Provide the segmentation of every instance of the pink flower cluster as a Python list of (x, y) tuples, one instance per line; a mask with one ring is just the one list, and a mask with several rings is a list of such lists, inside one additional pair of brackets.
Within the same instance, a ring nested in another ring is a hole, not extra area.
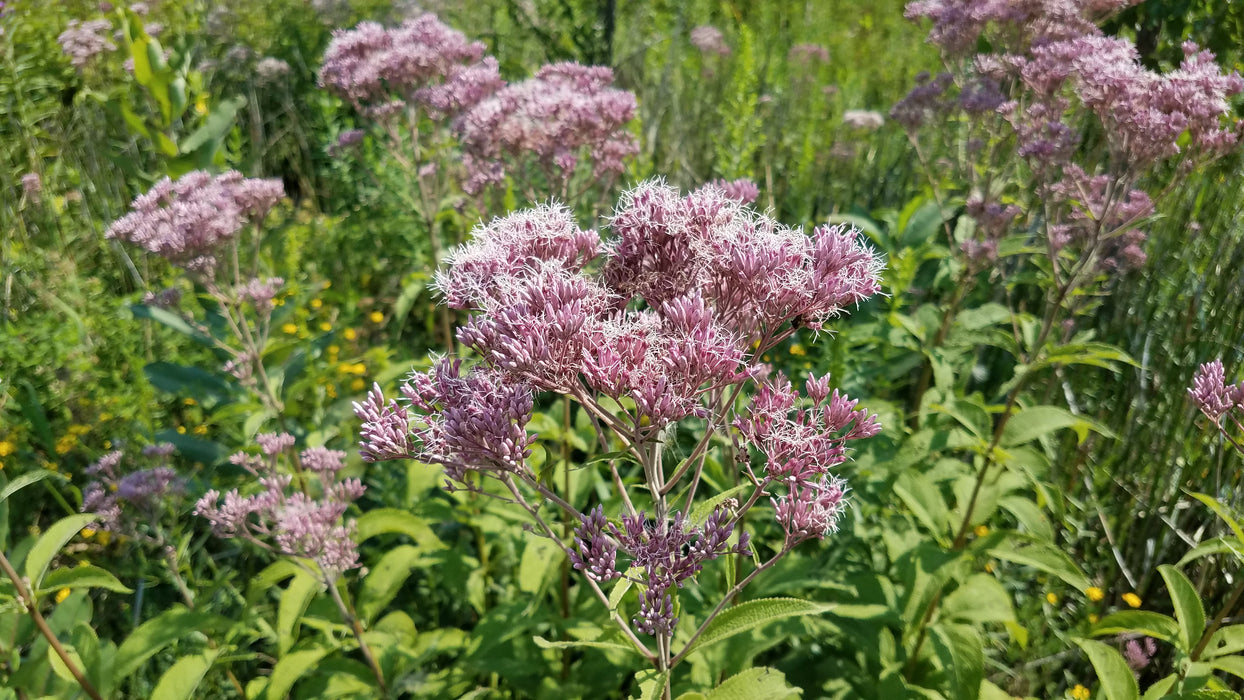
[[(613, 236), (603, 244), (595, 232), (580, 229), (567, 208), (550, 206), (517, 213), (476, 229), (473, 241), (454, 251), (436, 281), (450, 306), (474, 312), (458, 338), (484, 361), (464, 375), (458, 363), (444, 362), (426, 374), (415, 374), (401, 387), (402, 401), (385, 400), (378, 387), (354, 411), (363, 422), (361, 452), (368, 461), (403, 458), (444, 463), (455, 480), (468, 471), (523, 474), (531, 439), (523, 429), (532, 411), (532, 390), (557, 392), (594, 407), (605, 396), (619, 409), (600, 418), (635, 445), (658, 439), (661, 429), (691, 415), (709, 419), (726, 388), (748, 382), (766, 371), (754, 356), (805, 327), (816, 328), (879, 290), (880, 260), (863, 244), (859, 232), (846, 226), (820, 227), (810, 236), (749, 209), (713, 185), (685, 196), (659, 181), (649, 181), (624, 195), (609, 223)], [(795, 400), (788, 390), (764, 389), (748, 434), (769, 445), (786, 463), (818, 454), (817, 475), (844, 459), (843, 441), (875, 434), (875, 423), (836, 392), (830, 397), (826, 379), (812, 382), (809, 393), (818, 409), (786, 418)], [(795, 504), (786, 518), (792, 533), (829, 533), (828, 481), (809, 478), (780, 498)], [(781, 438), (799, 442), (799, 455), (777, 452)]]
[(88, 66), (94, 57), (102, 53), (115, 50), (117, 46), (106, 37), (113, 28), (109, 20), (99, 19), (84, 21), (71, 19), (66, 30), (58, 36), (58, 41), (74, 67), (81, 70)]
[(105, 455), (86, 469), (86, 473), (94, 478), (83, 490), (82, 512), (98, 515), (97, 528), (111, 532), (130, 535), (138, 534), (139, 527), (150, 523), (158, 517), (158, 511), (168, 497), (182, 493), (183, 484), (175, 471), (167, 466), (167, 457), (173, 453), (173, 446), (167, 443), (143, 449), (143, 457), (154, 460), (156, 466), (140, 469), (123, 474), (119, 469), (125, 454), (118, 450)]
[(756, 183), (748, 178), (739, 178), (731, 181), (720, 179), (712, 181), (710, 185), (720, 188), (727, 197), (745, 205), (751, 204), (759, 198), (759, 189)]
[(1224, 367), (1220, 359), (1200, 365), (1194, 376), (1194, 384), (1187, 392), (1202, 413), (1216, 424), (1233, 410), (1244, 411), (1244, 381), (1231, 384), (1226, 384)]
[(592, 178), (598, 180), (615, 177), (624, 170), (624, 160), (638, 153), (638, 142), (624, 127), (635, 115), (636, 101), (632, 93), (611, 87), (613, 80), (612, 70), (606, 67), (588, 67), (573, 63), (559, 63), (543, 67), (530, 79), (504, 87), (481, 101), (461, 117), (456, 126), (464, 150), (468, 174), (464, 187), (468, 193), (476, 193), (486, 185), (500, 181), (506, 174), (506, 163), (518, 165), (533, 157), (552, 183), (567, 183), (583, 158), (590, 164)]
[(692, 29), (689, 36), (691, 43), (703, 54), (712, 54), (723, 57), (729, 56), (732, 52), (721, 31), (716, 27), (709, 25), (701, 25)]
[(951, 54), (970, 53), (990, 24), (1008, 29), (1002, 36), (1018, 42), (1031, 42), (1035, 37), (1050, 40), (1080, 36), (1096, 30), (1096, 22), (1117, 10), (1136, 4), (1141, 0), (914, 0), (906, 6), (905, 14), (909, 19), (926, 18), (933, 22), (928, 40)]
[[(314, 561), (329, 582), (358, 564), (357, 546), (353, 540), (354, 522), (341, 523), (349, 505), (363, 494), (365, 488), (358, 479), (340, 480), (338, 474), (344, 465), (345, 453), (320, 447), (306, 448), (298, 457), (299, 489), (291, 489), (295, 477), (278, 466), (282, 457), (291, 457), (295, 440), (290, 434), (261, 434), (256, 438), (263, 454), (236, 453), (229, 460), (257, 477), (261, 490), (255, 494), (243, 497), (236, 488), (223, 496), (216, 490), (210, 490), (196, 503), (195, 514), (207, 519), (218, 537), (239, 537), (286, 555)], [(314, 496), (307, 475), (316, 477), (319, 494)]]
[(218, 176), (195, 170), (174, 182), (166, 177), (134, 200), (131, 212), (112, 224), (106, 234), (107, 238), (117, 239), (139, 246), (193, 272), (209, 277), (213, 274), (222, 248), (233, 241), (246, 224), (258, 224), (285, 194), (280, 179), (263, 179), (245, 178), (234, 170)]
[(485, 48), (483, 42), (469, 42), (463, 34), (445, 25), (433, 14), (427, 13), (390, 30), (375, 22), (364, 22), (350, 30), (336, 30), (324, 58), (319, 77), (319, 85), (348, 100), (360, 109), (383, 107), (392, 100), (411, 101), (443, 114), (453, 114), (469, 107), (502, 85), (495, 58), (484, 56)]

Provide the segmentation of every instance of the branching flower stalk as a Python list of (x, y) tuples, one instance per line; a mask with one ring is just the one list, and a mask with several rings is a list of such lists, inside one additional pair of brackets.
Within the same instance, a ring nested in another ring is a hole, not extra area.
[[(452, 252), (436, 283), (448, 305), (471, 314), (457, 339), (482, 359), (471, 368), (452, 358), (406, 379), (398, 400), (386, 399), (379, 385), (354, 409), (362, 421), (361, 452), (366, 461), (409, 459), (444, 466), (449, 490), (463, 490), (517, 504), (536, 522), (540, 533), (557, 543), (603, 605), (610, 600), (600, 585), (626, 577), (638, 592), (638, 610), (629, 622), (615, 609), (609, 614), (638, 653), (660, 671), (672, 670), (693, 648), (672, 648), (679, 593), (712, 559), (751, 552), (751, 535), (739, 527), (746, 514), (767, 496), (783, 534), (775, 555), (740, 580), (702, 622), (693, 643), (748, 583), (799, 543), (833, 533), (846, 502), (846, 485), (830, 471), (847, 461), (847, 443), (879, 432), (875, 417), (829, 386), (828, 377), (809, 376), (801, 392), (757, 358), (804, 327), (814, 330), (878, 291), (881, 262), (861, 243), (859, 232), (846, 226), (819, 227), (809, 236), (754, 212), (713, 184), (685, 196), (656, 180), (625, 194), (608, 223), (613, 235), (605, 241), (595, 230), (581, 230), (566, 207), (548, 204), (476, 227), (472, 241)], [(622, 512), (616, 520), (605, 515), (613, 503), (571, 504), (571, 490), (558, 494), (526, 462), (538, 437), (525, 429), (540, 393), (558, 395), (582, 408), (598, 428), (606, 460)], [(762, 457), (759, 470), (742, 459), (747, 485), (720, 495), (705, 516), (691, 516), (714, 437)], [(680, 465), (666, 459), (691, 422), (705, 430)], [(550, 504), (574, 530), (573, 539), (560, 535), (529, 493)], [(620, 465), (641, 475), (642, 492), (628, 492)], [(680, 509), (670, 500), (680, 487), (688, 493)]]

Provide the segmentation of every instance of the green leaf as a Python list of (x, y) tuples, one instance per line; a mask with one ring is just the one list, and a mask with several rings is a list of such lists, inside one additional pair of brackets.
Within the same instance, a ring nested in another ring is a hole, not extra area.
[(979, 696), (979, 700), (1014, 700), (1014, 696), (987, 680), (983, 680), (981, 686)]
[(763, 667), (753, 667), (734, 675), (704, 696), (705, 700), (783, 700), (802, 695), (802, 690), (789, 686), (783, 673), (776, 669)]
[(692, 523), (703, 524), (707, 519), (722, 503), (731, 498), (735, 498), (754, 487), (749, 484), (742, 484), (723, 491), (704, 501), (698, 502), (692, 509), (688, 518)]
[(1180, 626), (1179, 634), (1180, 648), (1184, 651), (1190, 653), (1193, 647), (1200, 639), (1205, 629), (1205, 612), (1200, 598), (1192, 584), (1182, 572), (1170, 565), (1161, 565), (1159, 571), (1166, 583), (1171, 597), (1176, 619)]
[(119, 681), (135, 671), (149, 658), (173, 642), (186, 638), (196, 632), (204, 632), (227, 627), (230, 622), (223, 617), (175, 606), (137, 627), (119, 647), (113, 660), (114, 676)]
[(359, 617), (367, 622), (373, 621), (392, 600), (421, 560), (419, 548), (409, 545), (400, 545), (388, 551), (375, 566), (371, 567), (363, 581), (356, 603)]
[(893, 487), (895, 492), (916, 518), (939, 542), (948, 543), (947, 528), (948, 508), (938, 487), (922, 474), (914, 471), (906, 471), (898, 478)]
[(1178, 674), (1172, 674), (1152, 684), (1142, 697), (1142, 700), (1157, 700), (1161, 698), (1165, 698), (1169, 690), (1175, 686), (1179, 679)]
[(1075, 642), (1087, 655), (1096, 672), (1106, 700), (1138, 700), (1140, 694), (1136, 679), (1126, 661), (1116, 649), (1100, 642), (1086, 639), (1076, 639)]
[(27, 472), (16, 477), (0, 490), (0, 503), (1, 503), (18, 491), (25, 487), (43, 480), (50, 478), (61, 480), (67, 479), (63, 474), (44, 469), (35, 471)]
[(84, 528), (96, 521), (97, 515), (87, 513), (68, 516), (51, 525), (38, 539), (27, 556), (24, 571), (26, 578), (35, 589), (40, 589), (42, 580), (51, 562), (68, 542)]
[(1233, 656), (1224, 656), (1213, 659), (1208, 662), (1214, 669), (1226, 672), (1236, 676), (1244, 680), (1244, 657), (1232, 655)]
[(267, 566), (250, 580), (246, 595), (247, 604), (254, 606), (269, 589), (301, 571), (300, 567), (292, 561), (285, 559), (280, 559)]
[(518, 580), (519, 588), (522, 592), (534, 594), (538, 592), (547, 578), (558, 569), (565, 556), (564, 552), (557, 544), (547, 539), (529, 539), (520, 560)]
[(230, 398), (235, 392), (234, 387), (218, 375), (198, 367), (180, 365), (173, 363), (160, 361), (147, 364), (143, 370), (149, 382), (158, 389), (180, 396), (186, 396), (199, 399), (210, 398), (220, 401)]
[(1180, 632), (1178, 623), (1171, 617), (1155, 612), (1139, 610), (1128, 610), (1113, 613), (1100, 620), (1092, 629), (1092, 635), (1097, 636), (1138, 633), (1166, 642), (1174, 644), (1179, 638)]
[(330, 649), (321, 647), (312, 648), (284, 654), (274, 667), (263, 696), (268, 700), (283, 700), (288, 695), (294, 684), (310, 671), (329, 653)]
[(282, 594), (278, 609), (277, 627), (279, 652), (282, 656), (297, 642), (297, 630), (300, 619), (315, 595), (320, 591), (321, 583), (316, 578), (305, 572), (300, 570), (294, 576)]
[(120, 593), (132, 593), (133, 591), (124, 585), (111, 573), (99, 567), (89, 565), (63, 568), (52, 571), (45, 578), (42, 592), (64, 589), (91, 588), (100, 588)]
[(1161, 700), (1240, 700), (1240, 695), (1234, 691), (1222, 689), (1209, 689), (1203, 688), (1198, 690), (1176, 694), (1163, 696)]
[(128, 307), (135, 318), (148, 319), (162, 324), (204, 345), (213, 346), (214, 342), (211, 337), (190, 325), (184, 318), (177, 314), (162, 308), (140, 304), (132, 304)]
[(616, 642), (575, 640), (569, 641), (551, 641), (536, 635), (533, 640), (537, 646), (543, 649), (591, 648), (605, 649), (632, 653), (638, 651), (633, 646)]
[(945, 672), (951, 680), (952, 692), (950, 697), (959, 700), (977, 700), (984, 674), (984, 643), (976, 629), (968, 625), (938, 624), (930, 627), (930, 640)]
[(609, 598), (609, 611), (616, 611), (622, 599), (631, 588), (634, 580), (638, 575), (641, 570), (637, 567), (631, 567), (623, 577), (618, 579), (610, 593)]
[(670, 671), (660, 672), (650, 669), (636, 673), (635, 681), (640, 693), (637, 700), (658, 700), (663, 697), (664, 690), (670, 675)]
[(402, 534), (409, 537), (425, 550), (436, 550), (445, 549), (446, 545), (436, 535), (427, 524), (426, 520), (406, 511), (394, 508), (380, 508), (366, 512), (356, 520), (356, 541), (361, 543), (373, 537), (383, 534)]
[(999, 506), (1011, 513), (1030, 535), (1045, 541), (1053, 541), (1054, 532), (1051, 524), (1039, 506), (1029, 498), (1023, 496), (1013, 495), (1000, 499)]
[(55, 449), (55, 440), (44, 408), (33, 385), (27, 381), (21, 381), (24, 392), (24, 399), (19, 401), (20, 408), (23, 416), (29, 424), (47, 453), (52, 454)]
[(221, 138), (231, 129), (238, 110), (247, 103), (244, 97), (235, 97), (223, 101), (214, 108), (207, 116), (201, 126), (180, 142), (180, 151), (186, 153), (194, 152), (210, 141), (215, 141)]
[(218, 650), (207, 650), (202, 653), (181, 658), (163, 674), (151, 695), (151, 700), (187, 700), (196, 696), (195, 692), (203, 678), (214, 662), (219, 652)]
[(1239, 540), (1227, 537), (1217, 537), (1212, 539), (1202, 542), (1189, 551), (1176, 563), (1176, 567), (1182, 567), (1188, 563), (1200, 558), (1217, 554), (1231, 554), (1238, 560), (1244, 560), (1244, 547)]
[(1004, 430), (1000, 444), (1003, 448), (1022, 445), (1060, 429), (1071, 428), (1077, 433), (1078, 439), (1081, 443), (1086, 439), (1089, 429), (1110, 437), (1110, 431), (1097, 423), (1082, 416), (1077, 416), (1064, 409), (1053, 406), (1035, 406), (1021, 410), (1010, 418)]
[(716, 617), (692, 647), (692, 652), (698, 652), (714, 644), (734, 636), (777, 620), (798, 616), (821, 614), (834, 609), (833, 605), (822, 604), (804, 600), (787, 598), (770, 598), (750, 601), (742, 603), (726, 610)]
[(953, 592), (947, 596), (941, 607), (940, 617), (957, 622), (979, 623), (1016, 621), (1016, 617), (1011, 598), (1001, 583), (989, 574), (980, 573), (971, 576)]
[(1215, 498), (1207, 494), (1191, 492), (1190, 495), (1203, 503), (1208, 507), (1229, 526), (1241, 545), (1244, 546), (1244, 530), (1239, 523), (1223, 505)]
[(1212, 635), (1203, 652), (1201, 658), (1208, 659), (1244, 651), (1244, 623), (1222, 627)]
[[(54, 674), (62, 680), (77, 686), (77, 680), (60, 656), (51, 645), (47, 645), (46, 650), (47, 659)], [(82, 671), (84, 675), (88, 672), (88, 668), (73, 645), (62, 643), (62, 647), (76, 668)]]
[(1017, 548), (999, 547), (988, 550), (990, 556), (1018, 564), (1030, 566), (1059, 578), (1077, 590), (1083, 591), (1092, 586), (1092, 582), (1068, 555), (1053, 545), (1037, 542)]

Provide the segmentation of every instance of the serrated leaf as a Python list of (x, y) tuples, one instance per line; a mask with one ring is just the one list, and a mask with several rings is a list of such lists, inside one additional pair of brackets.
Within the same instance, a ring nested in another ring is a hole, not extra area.
[(566, 641), (551, 641), (541, 636), (536, 636), (532, 638), (536, 645), (543, 649), (597, 648), (628, 652), (636, 652), (635, 646), (614, 642), (576, 640)]
[(660, 672), (653, 670), (645, 670), (636, 674), (635, 679), (640, 694), (632, 697), (636, 700), (658, 700), (662, 697), (670, 675), (670, 671)]
[(1205, 614), (1203, 605), (1193, 585), (1182, 572), (1170, 565), (1161, 565), (1159, 571), (1167, 585), (1179, 627), (1179, 638), (1181, 650), (1190, 653), (1193, 647), (1200, 639), (1205, 629)]
[(947, 530), (948, 507), (938, 487), (922, 474), (912, 471), (905, 471), (894, 483), (894, 491), (917, 519), (939, 542), (948, 543)]
[(679, 653), (684, 656), (690, 653), (698, 652), (714, 644), (739, 634), (775, 621), (791, 617), (821, 614), (833, 609), (835, 605), (788, 598), (769, 598), (745, 602), (728, 609), (717, 616), (690, 649)]
[(1092, 636), (1097, 636), (1138, 633), (1172, 644), (1178, 640), (1180, 633), (1178, 623), (1171, 617), (1155, 612), (1139, 610), (1114, 612), (1100, 620), (1092, 629)]
[(132, 593), (133, 591), (120, 582), (113, 574), (99, 567), (90, 565), (63, 568), (51, 571), (45, 578), (42, 592), (66, 589), (71, 590), (81, 588), (100, 588), (120, 593)]
[(1203, 652), (1201, 658), (1208, 659), (1229, 654), (1234, 654), (1244, 650), (1244, 624), (1237, 624), (1221, 627), (1212, 635)]
[(1244, 547), (1239, 540), (1223, 536), (1202, 542), (1189, 551), (1176, 563), (1176, 567), (1181, 567), (1200, 558), (1217, 554), (1231, 554), (1239, 560), (1244, 560)]
[(263, 697), (269, 700), (283, 700), (289, 693), (295, 684), (313, 668), (331, 651), (326, 648), (317, 647), (309, 649), (297, 651), (283, 655), (274, 667)]
[(1136, 679), (1126, 661), (1116, 649), (1100, 642), (1086, 639), (1076, 639), (1075, 642), (1087, 655), (1096, 672), (1106, 700), (1137, 700), (1140, 694)]
[[(49, 644), (46, 648), (46, 657), (52, 671), (60, 679), (76, 686), (78, 681), (60, 656)], [(72, 644), (61, 644), (70, 661), (74, 666), (85, 674), (88, 670), (81, 657)]]
[(134, 317), (152, 320), (183, 334), (201, 344), (213, 347), (214, 343), (212, 338), (201, 331), (193, 327), (183, 318), (179, 315), (162, 308), (140, 304), (131, 304), (129, 308)]
[(1063, 551), (1051, 545), (1037, 542), (1015, 549), (1003, 547), (990, 549), (988, 553), (993, 557), (1018, 564), (1030, 566), (1059, 578), (1077, 590), (1086, 590), (1093, 584), (1075, 562)]
[(219, 650), (208, 650), (198, 654), (181, 658), (163, 674), (151, 695), (149, 700), (188, 700), (195, 697), (195, 693), (204, 676), (210, 668), (219, 653)]
[(1215, 669), (1229, 673), (1239, 678), (1244, 679), (1244, 657), (1236, 656), (1235, 655), (1218, 657), (1208, 661), (1209, 665)]
[(753, 667), (734, 675), (712, 690), (704, 696), (705, 700), (783, 700), (801, 695), (803, 690), (789, 686), (783, 673), (775, 669), (763, 667)]
[(223, 101), (210, 111), (201, 126), (183, 140), (180, 145), (180, 151), (186, 153), (197, 151), (202, 146), (210, 141), (215, 141), (221, 138), (231, 129), (238, 111), (247, 101), (242, 97), (235, 97)]
[(300, 619), (313, 598), (319, 591), (321, 585), (319, 581), (308, 573), (300, 570), (295, 574), (282, 594), (278, 608), (277, 627), (279, 652), (283, 655), (297, 642), (297, 630)]
[(195, 632), (203, 632), (228, 626), (228, 620), (219, 616), (189, 609), (179, 606), (175, 606), (137, 627), (118, 648), (113, 661), (114, 675), (117, 680), (123, 679), (135, 671), (149, 658), (173, 642), (186, 638)]
[(1111, 434), (1108, 429), (1082, 416), (1077, 416), (1064, 409), (1054, 406), (1034, 406), (1022, 410), (1010, 418), (1003, 432), (1000, 444), (1003, 448), (1022, 445), (1060, 429), (1071, 428), (1077, 433), (1078, 441), (1082, 443), (1090, 430), (1106, 435)]
[(549, 539), (529, 539), (520, 560), (518, 576), (519, 589), (524, 592), (534, 594), (540, 590), (544, 582), (561, 564), (565, 557), (565, 553), (560, 547)]
[(51, 525), (38, 539), (27, 555), (24, 571), (26, 578), (35, 589), (40, 589), (42, 580), (51, 562), (68, 542), (84, 528), (96, 521), (97, 515), (87, 513), (68, 516)]

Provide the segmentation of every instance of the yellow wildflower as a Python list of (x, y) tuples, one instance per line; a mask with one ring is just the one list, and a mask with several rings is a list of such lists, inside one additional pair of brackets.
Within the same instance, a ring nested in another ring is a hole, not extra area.
[(1096, 624), (1099, 620), (1099, 614), (1093, 613), (1088, 616), (1088, 621), (1092, 624)]
[(71, 434), (67, 434), (60, 437), (55, 444), (55, 450), (57, 454), (62, 455), (66, 454), (71, 451), (78, 441), (77, 437)]
[(1078, 684), (1071, 690), (1071, 697), (1075, 700), (1089, 700), (1091, 693), (1085, 686)]
[(343, 374), (352, 374), (358, 376), (366, 374), (367, 370), (366, 365), (360, 362), (358, 363), (343, 363), (339, 365), (339, 371)]
[(311, 308), (316, 309), (320, 309), (323, 305), (323, 301), (318, 298), (311, 300), (310, 304)]
[(1137, 594), (1130, 592), (1122, 595), (1123, 601), (1132, 608), (1138, 608), (1143, 604), (1141, 599)]
[(8, 456), (12, 454), (16, 451), (16, 445), (11, 441), (0, 441), (0, 457)]
[(800, 344), (796, 343), (791, 345), (789, 351), (791, 355), (798, 356), (802, 356), (806, 355), (806, 349)]
[(90, 426), (79, 424), (71, 424), (68, 429), (67, 432), (71, 435), (79, 437), (90, 432)]
[(58, 464), (49, 461), (45, 461), (44, 466), (46, 469), (57, 473), (59, 469)]
[(351, 384), (352, 391), (358, 392), (363, 390), (366, 386), (366, 382), (361, 378), (355, 378)]
[(982, 524), (977, 526), (974, 530), (975, 535), (978, 537), (983, 537), (989, 533), (989, 529), (986, 525)]
[(208, 431), (207, 426), (203, 425), (198, 425), (193, 429), (193, 433), (199, 436), (203, 436), (207, 435)]
[(106, 531), (100, 531), (97, 535), (96, 539), (100, 544), (105, 546), (109, 544), (112, 536), (110, 532)]
[(1055, 593), (1051, 592), (1046, 594), (1046, 598), (1047, 602), (1051, 605), (1057, 605), (1059, 600), (1058, 596)]
[(195, 406), (198, 402), (193, 398), (187, 398), (182, 402), (186, 406)]
[(332, 327), (331, 323), (327, 322), (322, 322), (319, 327), (321, 331), (326, 332), (331, 331)]
[(327, 397), (335, 399), (338, 396), (335, 385), (329, 384), (326, 388)]
[(357, 339), (358, 335), (356, 330), (352, 328), (347, 328), (343, 334), (346, 340), (352, 341)]
[(293, 323), (286, 323), (282, 325), (281, 329), (285, 334), (289, 335), (293, 335), (297, 333), (298, 327)]
[(1089, 600), (1093, 602), (1100, 602), (1104, 597), (1104, 592), (1099, 587), (1093, 586), (1086, 589), (1086, 594)]
[(80, 534), (83, 538), (89, 539), (95, 535), (97, 531), (92, 528), (87, 527), (81, 529)]
[(984, 567), (985, 571), (989, 573), (993, 573), (994, 569), (992, 562), (987, 562)]
[(384, 314), (379, 311), (374, 311), (369, 314), (369, 319), (372, 323), (379, 324), (383, 322), (384, 318)]
[(59, 604), (63, 602), (70, 594), (70, 588), (60, 588), (55, 595), (55, 602)]
[(183, 435), (187, 433), (185, 426), (178, 425), (176, 429), (178, 433)]

